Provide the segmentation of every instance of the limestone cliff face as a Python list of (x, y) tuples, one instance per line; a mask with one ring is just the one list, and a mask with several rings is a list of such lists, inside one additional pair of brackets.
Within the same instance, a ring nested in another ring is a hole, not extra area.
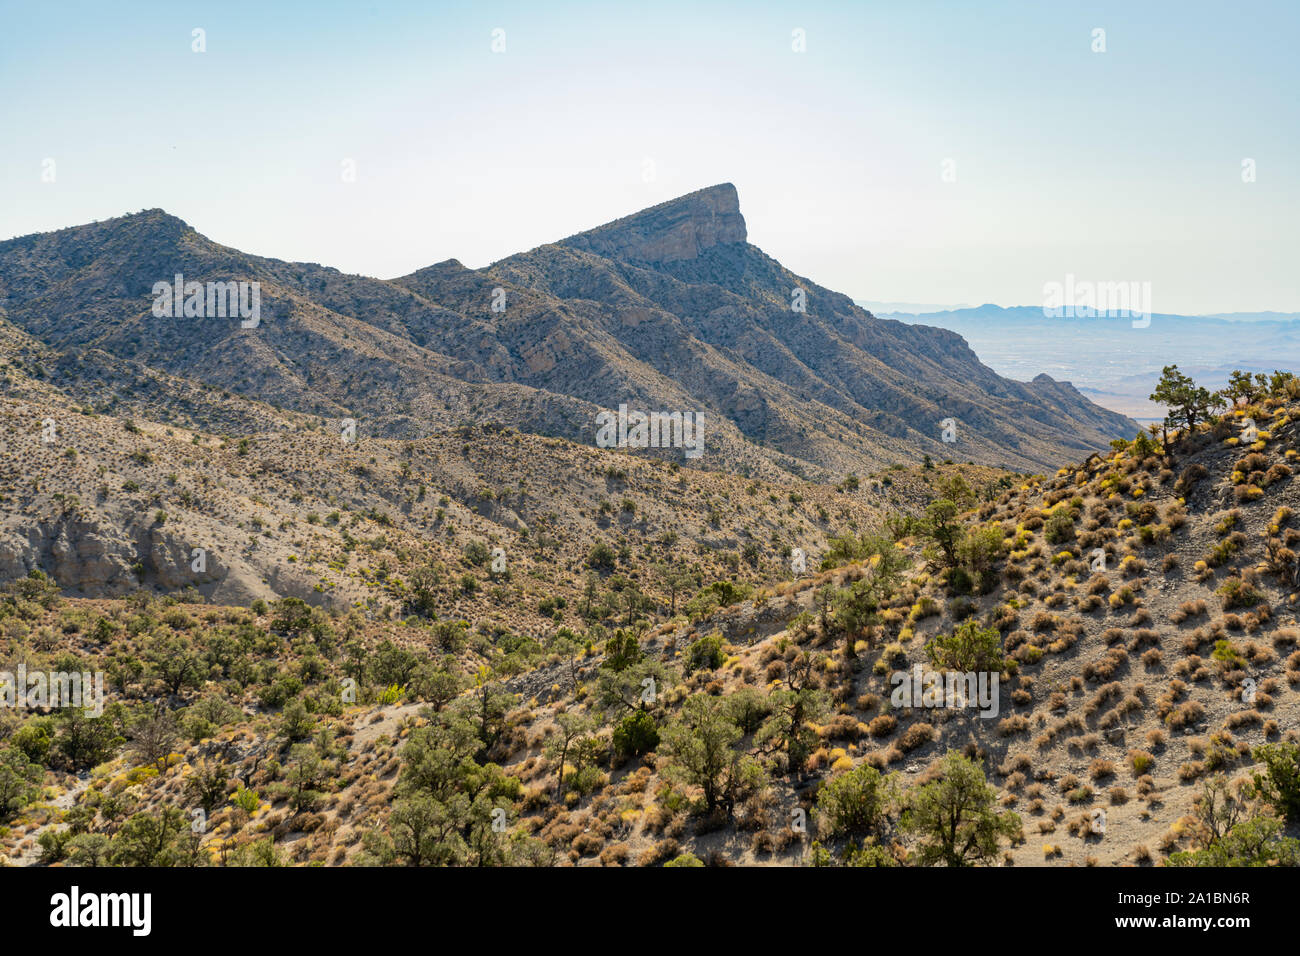
[(670, 262), (695, 258), (708, 249), (721, 244), (744, 243), (747, 239), (746, 225), (740, 211), (738, 192), (733, 184), (723, 183), (677, 198), (564, 240), (560, 244), (612, 259), (648, 263)]
[[(263, 573), (238, 558), (229, 566), (216, 550), (206, 555), (204, 571), (197, 573), (192, 566), (190, 545), (159, 528), (136, 525), (108, 506), (101, 512), (96, 505), (88, 504), (84, 515), (50, 514), (53, 509), (37, 505), (31, 510), (44, 513), (38, 521), (29, 521), (17, 514), (0, 524), (0, 583), (23, 577), (36, 568), (50, 575), (65, 592), (76, 595), (101, 596), (123, 596), (145, 585), (170, 592), (192, 587), (209, 596), (220, 592), (237, 602), (273, 597), (278, 593), (310, 595), (312, 581), (298, 582), (297, 589), (285, 588), (275, 591), (261, 583)], [(228, 540), (228, 534), (208, 536)]]
[(15, 516), (0, 527), (0, 582), (24, 577), (33, 568), (42, 568), (69, 591), (97, 594), (126, 594), (136, 582), (131, 566), (136, 559), (136, 546), (123, 529), (105, 529), (92, 521), (49, 518), (36, 523), (24, 523)]

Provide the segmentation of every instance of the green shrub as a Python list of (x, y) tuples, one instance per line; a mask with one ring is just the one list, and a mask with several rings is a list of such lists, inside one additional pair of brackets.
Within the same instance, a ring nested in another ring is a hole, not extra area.
[(42, 849), (40, 862), (47, 864), (60, 862), (66, 857), (68, 845), (74, 835), (71, 830), (63, 830), (45, 829), (36, 840)]
[(713, 670), (720, 666), (726, 658), (723, 649), (723, 640), (721, 635), (715, 634), (703, 637), (693, 643), (688, 650), (684, 666), (687, 675), (701, 669)]
[(860, 838), (878, 832), (884, 821), (889, 802), (890, 778), (882, 778), (877, 768), (865, 764), (835, 776), (822, 786), (817, 797), (817, 816), (819, 833), (829, 837), (844, 835)]
[(6, 819), (32, 802), (39, 795), (39, 785), (43, 777), (43, 768), (39, 763), (31, 762), (21, 750), (10, 747), (0, 752), (0, 820)]
[(963, 672), (1001, 672), (1004, 668), (1000, 636), (996, 628), (981, 628), (975, 618), (968, 618), (956, 627), (951, 635), (939, 635), (927, 643), (925, 648), (931, 663), (938, 668)]
[(1246, 663), (1245, 659), (1232, 643), (1231, 641), (1225, 639), (1216, 641), (1211, 657), (1229, 668), (1244, 668)]
[(665, 868), (670, 867), (703, 867), (704, 863), (692, 853), (688, 851), (663, 864)]
[(1257, 605), (1263, 600), (1263, 596), (1249, 584), (1239, 578), (1230, 578), (1217, 591), (1223, 598), (1223, 604), (1225, 611), (1240, 607), (1253, 607)]
[(659, 745), (660, 737), (656, 722), (651, 714), (644, 710), (637, 710), (623, 718), (615, 727), (612, 738), (613, 746), (618, 753), (637, 757), (653, 750)]
[(1267, 774), (1253, 773), (1253, 779), (1258, 792), (1292, 825), (1300, 820), (1300, 746), (1293, 743), (1264, 744), (1252, 750), (1252, 758), (1266, 766)]
[(640, 661), (642, 654), (639, 642), (634, 633), (620, 628), (606, 642), (605, 648), (606, 660), (601, 666), (616, 672), (620, 672)]
[(1255, 817), (1238, 824), (1220, 839), (1201, 849), (1173, 853), (1168, 858), (1166, 865), (1180, 867), (1300, 866), (1300, 841), (1283, 836), (1281, 822), (1267, 817)]
[(606, 542), (599, 542), (588, 552), (587, 565), (596, 571), (611, 571), (615, 568), (616, 556), (614, 550)]
[(1074, 522), (1073, 517), (1069, 511), (1063, 508), (1054, 511), (1045, 523), (1044, 535), (1047, 542), (1054, 545), (1063, 543), (1074, 538)]

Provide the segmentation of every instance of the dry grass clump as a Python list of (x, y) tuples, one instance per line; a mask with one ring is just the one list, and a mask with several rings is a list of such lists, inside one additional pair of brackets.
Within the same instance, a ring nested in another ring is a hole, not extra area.
[(1171, 623), (1180, 623), (1191, 618), (1207, 616), (1208, 612), (1208, 607), (1204, 598), (1183, 602), (1170, 616)]
[(1142, 776), (1154, 763), (1154, 756), (1145, 751), (1135, 749), (1128, 752), (1126, 758), (1133, 772), (1134, 776)]
[(997, 729), (1000, 736), (1006, 737), (1028, 732), (1029, 726), (1029, 719), (1022, 715), (1012, 715), (999, 722)]
[(1115, 772), (1115, 766), (1113, 762), (1109, 760), (1099, 758), (1093, 760), (1089, 766), (1089, 776), (1095, 782), (1114, 776)]
[(1279, 649), (1296, 645), (1297, 641), (1300, 641), (1300, 628), (1292, 627), (1285, 627), (1277, 629), (1274, 633), (1273, 638), (1274, 647)]
[(997, 774), (1006, 777), (1017, 773), (1021, 773), (1032, 770), (1032, 758), (1027, 754), (1022, 752), (1009, 755), (997, 768)]
[(868, 733), (875, 738), (882, 738), (891, 735), (895, 730), (897, 726), (897, 720), (892, 714), (881, 714), (871, 720), (868, 726)]
[(672, 838), (666, 838), (643, 851), (638, 860), (638, 865), (644, 867), (657, 866), (679, 855), (681, 847), (677, 840)]
[(1108, 681), (1127, 667), (1128, 653), (1124, 648), (1110, 648), (1099, 657), (1085, 664), (1082, 670), (1082, 676), (1089, 681)]
[(898, 741), (898, 746), (905, 752), (910, 752), (924, 745), (934, 739), (936, 732), (934, 727), (930, 723), (921, 722), (910, 725), (904, 732)]
[(1188, 701), (1183, 703), (1169, 713), (1165, 720), (1169, 727), (1176, 730), (1195, 725), (1203, 719), (1205, 714), (1205, 708), (1199, 701)]

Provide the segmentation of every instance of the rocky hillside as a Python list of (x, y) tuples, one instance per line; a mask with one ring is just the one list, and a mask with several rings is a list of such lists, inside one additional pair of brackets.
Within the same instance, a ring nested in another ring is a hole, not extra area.
[[(337, 432), (335, 423), (233, 396), (213, 398), (222, 423), (258, 422), (262, 430), (241, 436), (100, 413), (74, 404), (48, 382), (49, 351), (11, 328), (6, 397), (0, 398), (5, 454), (0, 457), (0, 582), (42, 570), (70, 595), (122, 597), (139, 589), (188, 594), (226, 605), (287, 596), (338, 609), (362, 608), (373, 614), (405, 614), (411, 607), (410, 579), (425, 574), (439, 581), (422, 611), (475, 619), (489, 616), (534, 631), (552, 625), (552, 609), (539, 616), (538, 602), (577, 601), (587, 584), (584, 576), (638, 561), (624, 581), (641, 598), (658, 590), (668, 571), (692, 579), (725, 572), (753, 582), (789, 573), (795, 548), (814, 561), (838, 527), (866, 527), (887, 510), (919, 507), (925, 501), (925, 481), (905, 469), (852, 478), (835, 487), (790, 480), (748, 479), (490, 425), (465, 425), (411, 441)], [(137, 367), (139, 387), (155, 387), (197, 407), (208, 397), (202, 388)], [(975, 482), (991, 489), (1011, 479), (993, 468), (962, 466)], [(500, 549), (498, 569), (485, 557)]]
[[(716, 483), (683, 468), (507, 433), (492, 448), (527, 486), (465, 494), (492, 466), (473, 435), (443, 450), (435, 473), (429, 443), (365, 444), (332, 461), (325, 445), (213, 443), (154, 426), (126, 434), (159, 459), (173, 442), (204, 462), (206, 515), (262, 517), (295, 493), (282, 483), (317, 457), (324, 467), (382, 487), (392, 466), (446, 499), (443, 519), (422, 509), (419, 494), (366, 516), (344, 511), (296, 526), (248, 528), (259, 549), (288, 543), (320, 571), (338, 564), (376, 590), (410, 596), (405, 618), (313, 608), (291, 599), (234, 607), (139, 592), (125, 600), (65, 597), (38, 571), (0, 592), (0, 651), (34, 671), (103, 670), (109, 690), (104, 716), (92, 724), (71, 711), (0, 711), (1, 847), (11, 863), (151, 865), (389, 864), (420, 865), (1255, 865), (1300, 862), (1300, 647), (1296, 620), (1300, 383), (1280, 375), (1272, 392), (1162, 446), (1144, 435), (1045, 476), (1015, 478), (956, 464), (889, 472), (821, 489)], [(534, 546), (542, 553), (493, 577), (481, 549), (393, 574), (401, 527), (449, 518), (487, 546), (492, 532), (470, 514), (491, 519), (511, 561)], [(549, 526), (531, 510), (532, 487), (546, 480), (561, 516), (565, 499), (612, 481), (589, 523)], [(5, 504), (30, 498), (100, 447), (81, 436), (74, 455), (31, 456), (41, 477), (7, 484)], [(544, 582), (533, 598), (570, 588), (526, 615), (512, 590), (485, 607), (465, 602), (464, 590), (516, 587), (520, 576)], [(970, 674), (954, 691), (901, 696), (903, 677)], [(573, 477), (521, 470), (562, 448)], [(820, 542), (801, 564), (771, 539)], [(636, 488), (676, 510), (644, 514)], [(733, 559), (707, 538), (726, 533), (741, 545)], [(959, 808), (955, 833), (940, 809)]]

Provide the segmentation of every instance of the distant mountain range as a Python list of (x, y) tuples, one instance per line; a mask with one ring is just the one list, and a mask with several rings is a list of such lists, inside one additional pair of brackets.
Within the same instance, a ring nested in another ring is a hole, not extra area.
[[(687, 462), (675, 448), (647, 452), (708, 469), (776, 477), (789, 473), (821, 480), (930, 456), (1031, 470), (1054, 468), (1134, 431), (1137, 425), (1036, 369), (1017, 382), (996, 373), (954, 332), (875, 317), (843, 296), (791, 272), (749, 243), (735, 187), (723, 183), (475, 270), (451, 259), (390, 281), (345, 274), (326, 266), (264, 258), (219, 245), (160, 209), (0, 243), (0, 340), (12, 354), (38, 362), (49, 384), (97, 411), (238, 434), (294, 427), (280, 412), (354, 421), (360, 435), (414, 439), (464, 423), (491, 421), (591, 445), (603, 408), (700, 414), (706, 430), (705, 454)], [(154, 313), (157, 286), (181, 275), (185, 283), (255, 283), (261, 299), (256, 328), (231, 317), (160, 317)]]
[(1125, 317), (1046, 318), (1041, 306), (1002, 307), (988, 304), (977, 307), (917, 314), (894, 313), (890, 317), (912, 324), (946, 329), (962, 335), (982, 359), (1001, 374), (1016, 377), (1041, 371), (1070, 382), (1096, 403), (1142, 420), (1163, 416), (1164, 410), (1148, 400), (1163, 366), (1174, 363), (1206, 387), (1221, 388), (1233, 369), (1261, 372), (1300, 367), (1300, 321), (1283, 313), (1230, 313), (1211, 316), (1153, 314), (1147, 327), (1133, 328), (1133, 320)]
[(1201, 318), (1220, 319), (1238, 322), (1291, 322), (1300, 320), (1300, 313), (1293, 313), (1270, 311), (1263, 312), (1248, 312), (1216, 313), (1203, 316), (1193, 316), (1193, 318)]
[[(987, 304), (976, 308), (964, 303), (956, 304), (941, 304), (896, 302), (856, 299), (856, 304), (880, 317), (906, 317), (951, 312), (976, 311), (980, 309), (998, 309), (1013, 308)], [(1269, 321), (1289, 321), (1300, 320), (1300, 312), (1263, 311), (1252, 312), (1209, 313), (1190, 316), (1170, 314), (1172, 318), (1206, 318), (1240, 322)]]
[(855, 300), (856, 304), (878, 316), (887, 316), (895, 314), (919, 314), (969, 308), (968, 304), (928, 304), (866, 300)]

